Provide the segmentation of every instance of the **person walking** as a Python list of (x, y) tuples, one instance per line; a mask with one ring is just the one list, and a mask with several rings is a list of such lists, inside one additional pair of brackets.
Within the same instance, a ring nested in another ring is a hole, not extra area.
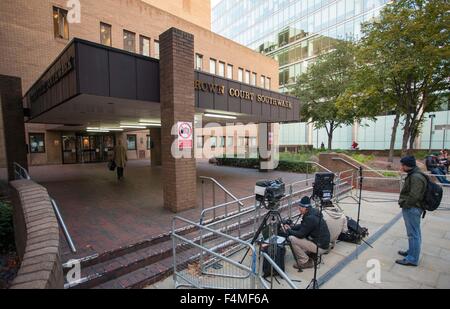
[(124, 175), (124, 169), (128, 160), (127, 155), (127, 151), (123, 145), (121, 139), (118, 140), (118, 145), (115, 147), (114, 152), (114, 161), (116, 165), (117, 169), (117, 174), (118, 180), (119, 180), (123, 179)]
[(405, 223), (409, 246), (408, 251), (398, 251), (399, 255), (403, 256), (404, 258), (396, 261), (397, 264), (405, 266), (418, 266), (420, 258), (422, 238), (421, 231), (421, 218), (424, 210), (424, 198), (426, 191), (428, 182), (425, 176), (417, 166), (415, 157), (411, 156), (408, 156), (401, 159), (401, 170), (407, 174), (404, 185), (400, 193), (399, 204), (402, 209), (403, 217)]

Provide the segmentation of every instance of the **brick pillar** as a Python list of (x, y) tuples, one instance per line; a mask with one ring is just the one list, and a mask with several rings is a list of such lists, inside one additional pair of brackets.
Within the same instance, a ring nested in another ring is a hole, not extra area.
[(162, 151), (161, 146), (161, 129), (159, 128), (153, 128), (151, 129), (150, 130), (150, 138), (152, 143), (151, 154), (151, 166), (154, 167), (160, 166), (162, 165), (162, 161), (161, 152)]
[(163, 171), (162, 175), (164, 198), (164, 207), (176, 213), (188, 209), (196, 207), (197, 200), (196, 193), (196, 163), (193, 148), (190, 152), (190, 158), (177, 159), (172, 155), (171, 148), (177, 137), (172, 134), (172, 128), (180, 121), (194, 124), (195, 110), (194, 77), (194, 36), (173, 27), (160, 35), (160, 76), (161, 116), (162, 126), (161, 131), (162, 153), (162, 165)]
[(22, 98), (22, 87), (20, 78), (8, 76), (0, 75), (0, 96), (4, 138), (4, 144), (6, 159), (8, 174), (8, 178), (10, 181), (15, 179), (14, 168), (13, 162), (15, 162), (28, 169), (25, 135), (24, 116)]

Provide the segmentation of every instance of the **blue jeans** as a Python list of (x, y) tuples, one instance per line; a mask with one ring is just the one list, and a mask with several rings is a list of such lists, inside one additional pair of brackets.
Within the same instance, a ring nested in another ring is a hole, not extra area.
[(435, 175), (443, 175), (441, 176), (436, 176), (436, 177), (440, 183), (445, 184), (450, 184), (450, 181), (444, 176), (446, 175), (444, 171), (440, 168), (433, 168), (431, 171), (432, 174)]
[(406, 228), (408, 239), (409, 244), (408, 255), (405, 259), (409, 262), (415, 265), (419, 264), (420, 255), (421, 251), (421, 244), (422, 240), (421, 233), (421, 218), (423, 213), (422, 209), (414, 207), (415, 208), (406, 209), (406, 208), (402, 210)]

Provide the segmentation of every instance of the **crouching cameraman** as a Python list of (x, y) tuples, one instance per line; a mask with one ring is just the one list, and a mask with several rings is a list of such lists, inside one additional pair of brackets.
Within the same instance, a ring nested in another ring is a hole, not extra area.
[(318, 244), (319, 250), (319, 254), (322, 254), (329, 249), (330, 243), (330, 233), (328, 227), (319, 210), (313, 208), (309, 197), (303, 197), (299, 204), (298, 203), (300, 214), (304, 217), (300, 225), (284, 225), (284, 228), (291, 242), (298, 263), (294, 265), (294, 269), (308, 269), (314, 267), (314, 260)]

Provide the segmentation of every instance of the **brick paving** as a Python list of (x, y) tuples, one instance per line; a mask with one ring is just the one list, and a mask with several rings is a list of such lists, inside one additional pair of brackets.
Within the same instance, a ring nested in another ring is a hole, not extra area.
[[(105, 164), (69, 165), (63, 165), (32, 167), (30, 173), (33, 179), (47, 188), (50, 194), (57, 202), (78, 251), (76, 255), (71, 255), (65, 242), (63, 242), (63, 261), (76, 257), (83, 257), (93, 254), (109, 251), (166, 233), (171, 230), (173, 213), (163, 207), (161, 175), (163, 169), (151, 167), (149, 161), (130, 161), (125, 173), (125, 180), (121, 182), (117, 181), (114, 173), (108, 171)], [(288, 183), (304, 179), (304, 175), (282, 172), (261, 173), (256, 170), (212, 166), (201, 160), (197, 165), (197, 175), (212, 177), (216, 179), (238, 197), (242, 197), (252, 195), (255, 182), (262, 179), (272, 179), (281, 177)], [(184, 217), (198, 222), (201, 206), (201, 182), (197, 180), (197, 208), (178, 214)], [(212, 206), (212, 192), (211, 185), (205, 185), (206, 207)], [(216, 202), (224, 199), (223, 192), (216, 198)]]

